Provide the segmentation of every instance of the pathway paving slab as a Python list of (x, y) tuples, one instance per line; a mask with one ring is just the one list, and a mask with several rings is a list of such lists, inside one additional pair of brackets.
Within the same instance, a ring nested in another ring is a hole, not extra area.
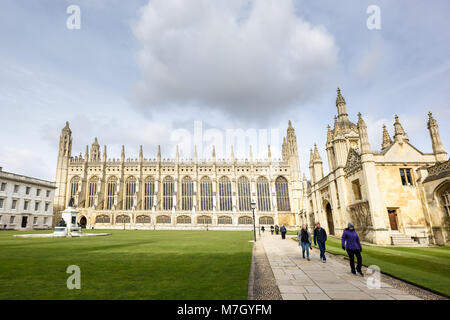
[(389, 300), (396, 299), (401, 300), (420, 299), (401, 290), (392, 288), (389, 284), (381, 283), (381, 289), (369, 289), (367, 286), (367, 279), (350, 273), (348, 263), (343, 263), (332, 257), (326, 263), (322, 263), (319, 258), (319, 254), (318, 250), (312, 250), (310, 253), (311, 262), (301, 257), (301, 250), (296, 243), (290, 239), (281, 240), (279, 236), (269, 234), (261, 236), (260, 241), (264, 247), (267, 257), (281, 295), (284, 300), (327, 300), (331, 299), (344, 300)]

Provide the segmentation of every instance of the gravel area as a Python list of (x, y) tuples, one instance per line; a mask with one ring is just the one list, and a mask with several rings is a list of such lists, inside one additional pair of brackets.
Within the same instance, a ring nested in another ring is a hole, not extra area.
[(250, 300), (282, 300), (282, 297), (278, 287), (273, 273), (265, 252), (264, 247), (260, 241), (257, 241), (254, 246), (253, 250), (252, 265), (250, 274), (248, 298)]

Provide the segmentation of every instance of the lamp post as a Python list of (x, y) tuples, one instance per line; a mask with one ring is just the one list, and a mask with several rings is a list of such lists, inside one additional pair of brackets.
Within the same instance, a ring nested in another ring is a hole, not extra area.
[(251, 202), (251, 208), (253, 216), (253, 222), (254, 240), (256, 243), (256, 234), (255, 217), (255, 213), (256, 203), (253, 199)]

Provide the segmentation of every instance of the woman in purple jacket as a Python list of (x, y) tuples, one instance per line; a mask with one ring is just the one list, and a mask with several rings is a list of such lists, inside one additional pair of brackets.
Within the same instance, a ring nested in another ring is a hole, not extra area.
[[(347, 251), (350, 261), (351, 272), (356, 275), (356, 271), (362, 276), (364, 276), (362, 272), (362, 256), (361, 258), (362, 247), (360, 243), (359, 237), (354, 228), (353, 223), (349, 222), (348, 224), (348, 228), (344, 230), (341, 240), (342, 245), (342, 249)], [(354, 256), (356, 255), (357, 259), (357, 264), (355, 272)]]

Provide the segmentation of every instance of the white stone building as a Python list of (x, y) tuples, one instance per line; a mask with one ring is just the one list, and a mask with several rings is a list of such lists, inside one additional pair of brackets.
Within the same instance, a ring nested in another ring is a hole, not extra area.
[(0, 225), (1, 229), (29, 230), (36, 229), (48, 229), (52, 227), (53, 213), (53, 206), (54, 192), (56, 188), (55, 183), (12, 173), (4, 172), (0, 166)]
[(55, 222), (60, 221), (60, 213), (67, 205), (72, 197), (79, 213), (78, 222), (83, 226), (89, 228), (146, 229), (210, 229), (247, 230), (253, 228), (252, 210), (250, 205), (252, 199), (256, 202), (255, 219), (256, 226), (282, 224), (294, 226), (298, 224), (298, 218), (303, 209), (303, 191), (306, 181), (301, 179), (295, 132), (290, 122), (283, 145), (283, 159), (272, 159), (269, 145), (266, 159), (254, 159), (250, 147), (248, 159), (236, 159), (232, 151), (230, 159), (217, 159), (214, 150), (210, 159), (199, 159), (195, 150), (193, 159), (180, 159), (178, 150), (174, 159), (162, 159), (159, 147), (157, 157), (153, 159), (144, 158), (142, 145), (138, 158), (126, 159), (124, 146), (120, 159), (108, 159), (106, 145), (102, 154), (96, 137), (90, 149), (86, 146), (85, 156), (72, 156), (72, 133), (67, 122), (60, 136), (56, 181), (57, 189), (54, 202)]
[(382, 129), (383, 137), (380, 150), (374, 150), (369, 142), (366, 124), (359, 113), (357, 123), (352, 123), (347, 113), (346, 102), (338, 88), (336, 103), (337, 115), (334, 119), (334, 128), (329, 127), (325, 145), (328, 161), (329, 173), (324, 176), (323, 163), (316, 146), (311, 150), (310, 165), (311, 182), (308, 187), (306, 209), (301, 217), (301, 221), (310, 225), (317, 220), (329, 233), (340, 237), (348, 222), (353, 222), (364, 240), (379, 244), (409, 244), (420, 243), (443, 244), (449, 241), (450, 187), (450, 173), (448, 157), (441, 140), (437, 122), (429, 112), (427, 122), (424, 121), (424, 134), (427, 126), (430, 136), (432, 152), (426, 153), (419, 150), (410, 141), (397, 115), (393, 123), (394, 135), (392, 140), (385, 125)]

